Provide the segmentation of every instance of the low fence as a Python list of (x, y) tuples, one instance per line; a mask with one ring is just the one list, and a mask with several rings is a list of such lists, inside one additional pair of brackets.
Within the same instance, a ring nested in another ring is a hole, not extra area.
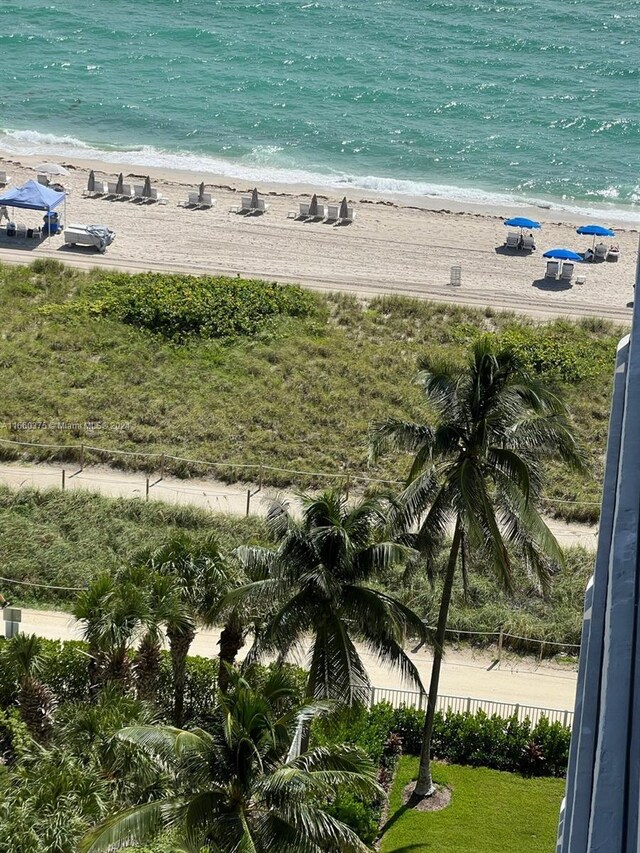
[[(446, 713), (474, 713), (481, 710), (490, 716), (496, 715), (507, 719), (515, 715), (521, 721), (528, 718), (534, 726), (544, 716), (551, 722), (559, 722), (563, 725), (568, 727), (572, 725), (574, 715), (573, 711), (524, 705), (517, 703), (508, 703), (469, 697), (462, 697), (443, 695), (438, 696), (437, 710)], [(425, 694), (415, 691), (408, 691), (389, 688), (372, 687), (370, 701), (371, 705), (381, 702), (387, 702), (394, 707), (405, 705), (421, 709), (426, 708), (427, 698)]]

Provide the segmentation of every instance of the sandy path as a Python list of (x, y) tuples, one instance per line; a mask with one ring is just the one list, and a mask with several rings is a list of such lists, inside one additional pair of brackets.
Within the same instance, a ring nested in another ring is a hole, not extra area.
[[(317, 289), (346, 291), (364, 296), (396, 294), (525, 312), (537, 316), (599, 316), (629, 323), (638, 235), (627, 223), (616, 234), (622, 252), (619, 263), (586, 264), (579, 271), (587, 277), (586, 285), (567, 286), (543, 281), (545, 263), (540, 256), (545, 249), (562, 246), (584, 249), (589, 241), (575, 235), (576, 222), (567, 215), (559, 222), (559, 212), (534, 209), (532, 214), (545, 223), (537, 238), (539, 251), (527, 257), (498, 252), (507, 232), (497, 211), (463, 211), (452, 204), (438, 210), (430, 209), (428, 199), (400, 199), (394, 202), (372, 193), (366, 199), (359, 190), (353, 200), (357, 211), (356, 221), (348, 227), (296, 222), (286, 216), (312, 187), (263, 186), (271, 209), (261, 217), (236, 216), (229, 210), (249, 188), (212, 185), (218, 204), (210, 211), (189, 211), (177, 205), (202, 177), (155, 171), (151, 180), (167, 198), (167, 205), (148, 205), (82, 198), (89, 165), (99, 168), (101, 164), (78, 164), (65, 183), (71, 194), (68, 200), (67, 222), (104, 223), (116, 231), (117, 238), (104, 257), (89, 249), (66, 249), (60, 236), (38, 245), (33, 241), (9, 239), (0, 231), (0, 261), (23, 264), (39, 257), (53, 257), (84, 268), (103, 266), (124, 270), (169, 270), (179, 272), (237, 274), (299, 283)], [(26, 165), (0, 160), (16, 183), (35, 176), (26, 157)], [(31, 226), (42, 221), (39, 211), (15, 211), (15, 220)], [(462, 267), (462, 287), (449, 287), (451, 265)], [(140, 167), (123, 167), (128, 182), (139, 182)], [(97, 177), (114, 179), (114, 167), (103, 166)], [(321, 199), (338, 201), (338, 190), (321, 193)]]
[[(441, 675), (440, 694), (475, 698), (572, 711), (575, 697), (576, 672), (550, 663), (538, 664), (531, 658), (506, 657), (497, 665), (491, 652), (476, 652), (468, 650), (448, 649)], [(78, 639), (80, 635), (77, 623), (69, 614), (55, 611), (40, 611), (23, 609), (22, 614), (22, 631), (53, 639)], [(360, 651), (366, 663), (372, 684), (378, 688), (407, 689), (396, 673), (380, 666), (370, 653), (360, 647)], [(219, 629), (198, 632), (191, 653), (210, 657), (218, 654)], [(423, 683), (428, 684), (432, 657), (426, 649), (410, 654), (420, 673)]]
[[(63, 467), (65, 471), (65, 490), (83, 489), (96, 492), (109, 497), (146, 498), (146, 478), (144, 474), (119, 471), (103, 466), (86, 467), (82, 472), (77, 473), (77, 466), (44, 464), (0, 463), (0, 482), (12, 487), (61, 488)], [(211, 479), (193, 479), (185, 480), (169, 477), (158, 482), (158, 475), (149, 477), (149, 499), (174, 504), (197, 506), (215, 512), (243, 515), (247, 513), (247, 491), (252, 493), (249, 503), (250, 514), (264, 515), (270, 498), (276, 494), (276, 490), (264, 489), (257, 493), (257, 484), (241, 483), (229, 484)], [(548, 525), (562, 546), (580, 545), (595, 550), (597, 539), (597, 526), (566, 522), (555, 519), (547, 519)], [(295, 493), (277, 490), (277, 494), (284, 495), (295, 503)]]

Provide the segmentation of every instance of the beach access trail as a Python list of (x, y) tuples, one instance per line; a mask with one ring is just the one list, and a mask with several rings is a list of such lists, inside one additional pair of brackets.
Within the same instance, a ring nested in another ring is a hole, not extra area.
[[(65, 470), (64, 489), (92, 491), (111, 498), (135, 498), (179, 505), (195, 506), (217, 513), (243, 516), (247, 514), (265, 516), (271, 498), (280, 497), (296, 503), (296, 490), (284, 490), (265, 487), (259, 491), (256, 483), (226, 483), (212, 479), (183, 479), (167, 476), (150, 475), (147, 495), (147, 476), (141, 472), (127, 472), (104, 466), (88, 466), (79, 472), (74, 464), (22, 463), (2, 462), (0, 466), (0, 482), (14, 489), (29, 487), (39, 489), (62, 488), (62, 471)], [(546, 522), (562, 547), (581, 546), (596, 552), (598, 526), (546, 518)]]
[[(548, 662), (538, 662), (535, 658), (504, 655), (500, 662), (496, 664), (495, 653), (464, 648), (457, 649), (448, 647), (441, 675), (440, 694), (475, 698), (562, 710), (573, 710), (577, 675), (573, 668)], [(61, 640), (81, 639), (81, 629), (71, 615), (65, 612), (22, 609), (21, 632), (34, 633), (46, 638)], [(397, 672), (380, 665), (375, 655), (359, 645), (358, 650), (366, 664), (372, 685), (377, 688), (385, 688), (415, 690), (411, 685), (403, 684)], [(212, 658), (218, 655), (219, 629), (198, 631), (190, 653)], [(424, 686), (428, 686), (432, 657), (428, 649), (424, 648), (416, 652), (407, 652), (418, 668)], [(304, 652), (300, 658), (292, 658), (292, 662), (304, 663)], [(248, 650), (248, 644), (239, 655), (241, 660)]]
[[(444, 665), (440, 692), (445, 695), (459, 696), (569, 710), (573, 708), (576, 674), (573, 668), (529, 657), (506, 655), (496, 665), (495, 652), (448, 648)], [(150, 499), (176, 504), (186, 504), (218, 512), (245, 515), (247, 503), (247, 484), (227, 484), (211, 480), (182, 480), (166, 477), (149, 488)], [(146, 479), (143, 474), (118, 471), (105, 467), (92, 466), (75, 475), (65, 477), (65, 488), (90, 490), (106, 496), (146, 499)], [(1, 463), (0, 482), (14, 488), (60, 488), (62, 466), (43, 464)], [(24, 609), (21, 630), (53, 639), (75, 639), (79, 637), (78, 628), (70, 614), (53, 611), (41, 611)], [(586, 525), (568, 524), (549, 518), (548, 523), (563, 547), (580, 544), (595, 549), (597, 530)], [(372, 684), (377, 688), (412, 689), (402, 683), (397, 673), (382, 667), (366, 649), (360, 649), (369, 669)], [(193, 654), (216, 656), (219, 631), (200, 631), (193, 646)], [(410, 654), (426, 686), (430, 675), (431, 655), (427, 648)], [(251, 498), (250, 511), (263, 516), (274, 491), (265, 489)], [(279, 496), (295, 500), (294, 493), (278, 491)]]
[[(116, 232), (116, 240), (104, 256), (91, 249), (65, 247), (62, 235), (40, 242), (0, 237), (0, 261), (24, 264), (40, 258), (53, 258), (83, 269), (101, 267), (130, 272), (148, 271), (199, 274), (222, 274), (295, 283), (322, 291), (339, 291), (366, 298), (396, 295), (525, 313), (539, 318), (593, 316), (630, 324), (638, 233), (630, 223), (621, 223), (615, 238), (621, 249), (619, 262), (577, 265), (575, 273), (587, 277), (584, 285), (544, 280), (545, 262), (541, 255), (547, 249), (559, 246), (586, 250), (589, 239), (576, 235), (575, 227), (585, 221), (568, 213), (536, 208), (516, 210), (542, 221), (542, 230), (535, 233), (538, 249), (531, 255), (503, 251), (506, 229), (502, 218), (516, 212), (461, 205), (437, 199), (384, 196), (346, 187), (334, 190), (289, 185), (262, 185), (258, 188), (270, 207), (263, 216), (238, 216), (230, 211), (250, 189), (246, 184), (212, 175), (206, 184), (218, 201), (212, 210), (194, 211), (177, 206), (206, 176), (154, 169), (152, 183), (166, 199), (166, 205), (83, 198), (89, 168), (95, 168), (97, 180), (112, 179), (122, 169), (127, 183), (140, 183), (142, 167), (77, 161), (69, 164), (67, 215), (68, 223), (103, 223)], [(287, 218), (316, 189), (321, 202), (338, 201), (346, 191), (357, 210), (356, 222), (344, 228)], [(33, 164), (26, 156), (19, 161), (0, 158), (0, 163), (11, 175), (13, 185), (34, 177)], [(28, 226), (42, 223), (38, 211), (15, 211), (11, 216)], [(449, 285), (452, 265), (462, 267), (462, 284), (458, 287)]]

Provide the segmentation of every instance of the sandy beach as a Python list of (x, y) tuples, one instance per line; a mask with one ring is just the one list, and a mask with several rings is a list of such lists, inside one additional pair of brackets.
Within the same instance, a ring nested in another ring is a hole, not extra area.
[[(115, 180), (121, 168), (127, 183), (140, 183), (148, 169), (132, 164), (110, 164), (57, 158), (71, 173), (62, 180), (68, 192), (66, 223), (103, 223), (116, 232), (116, 240), (104, 256), (91, 249), (65, 247), (62, 235), (43, 242), (10, 238), (0, 229), (0, 261), (24, 264), (46, 256), (86, 268), (100, 266), (133, 271), (145, 270), (237, 275), (296, 283), (316, 289), (348, 292), (367, 297), (395, 294), (518, 311), (542, 318), (554, 316), (597, 316), (630, 323), (639, 230), (611, 219), (621, 253), (618, 263), (578, 264), (572, 285), (544, 280), (545, 262), (541, 254), (549, 248), (566, 247), (581, 251), (591, 245), (591, 238), (578, 236), (574, 229), (586, 219), (544, 208), (492, 209), (434, 199), (390, 195), (352, 189), (348, 197), (358, 213), (354, 223), (344, 227), (296, 221), (286, 216), (316, 189), (320, 201), (337, 203), (345, 192), (305, 186), (262, 184), (259, 188), (270, 207), (265, 215), (247, 217), (229, 212), (252, 187), (245, 183), (219, 176), (155, 169), (150, 170), (152, 184), (167, 199), (167, 204), (144, 204), (82, 197), (91, 167), (99, 180)], [(544, 227), (536, 233), (537, 251), (530, 255), (507, 253), (501, 248), (506, 235), (503, 218), (516, 213), (538, 219)], [(0, 169), (7, 171), (13, 186), (35, 176), (34, 167), (41, 157), (0, 158)], [(177, 206), (203, 179), (217, 202), (212, 210), (194, 211)], [(42, 223), (40, 211), (14, 211), (15, 221), (29, 226)], [(451, 266), (462, 268), (462, 285), (454, 288), (449, 283)], [(586, 278), (584, 286), (574, 283), (578, 273)]]

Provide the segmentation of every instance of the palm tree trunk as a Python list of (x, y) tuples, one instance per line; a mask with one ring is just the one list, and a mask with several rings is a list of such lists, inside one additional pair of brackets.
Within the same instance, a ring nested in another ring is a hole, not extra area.
[(219, 662), (218, 685), (221, 691), (226, 691), (229, 681), (229, 677), (226, 665), (233, 666), (239, 651), (244, 645), (244, 632), (242, 623), (240, 619), (232, 615), (222, 630), (219, 642), (220, 649), (219, 656)]
[(448, 615), (452, 592), (453, 583), (460, 545), (462, 534), (462, 526), (460, 517), (458, 516), (453, 538), (443, 586), (435, 638), (435, 645), (427, 708), (424, 726), (418, 777), (413, 794), (414, 798), (421, 799), (432, 794), (434, 789), (431, 773), (430, 760), (431, 744), (438, 694), (441, 665), (444, 652), (444, 645)]
[(155, 635), (149, 632), (141, 640), (135, 656), (133, 666), (135, 672), (137, 695), (139, 699), (155, 703), (157, 696), (157, 692), (161, 660), (161, 649), (159, 641)]
[[(310, 735), (311, 721), (307, 721), (302, 727), (300, 742), (300, 754), (303, 754), (307, 752), (309, 748)], [(311, 669), (308, 678), (306, 691), (307, 697), (307, 701), (312, 701), (315, 697), (316, 684), (315, 679), (315, 673)]]
[(173, 721), (175, 726), (181, 727), (183, 723), (184, 711), (184, 698), (186, 678), (186, 662), (191, 644), (195, 636), (195, 632), (193, 628), (174, 630), (168, 626), (167, 634), (169, 641), (174, 685)]

